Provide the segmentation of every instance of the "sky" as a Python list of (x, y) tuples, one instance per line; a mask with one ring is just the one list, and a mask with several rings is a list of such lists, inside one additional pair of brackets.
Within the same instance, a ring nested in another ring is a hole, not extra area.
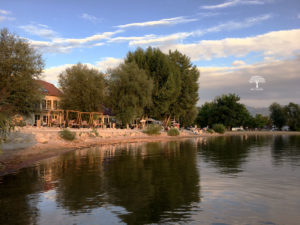
[[(92, 68), (96, 68), (105, 73), (108, 68), (112, 68), (119, 65), (129, 51), (133, 51), (138, 47), (146, 48), (150, 46), (159, 48), (166, 53), (170, 50), (177, 50), (189, 56), (193, 65), (197, 66), (200, 72), (199, 85), (199, 105), (212, 100), (217, 96), (230, 93), (235, 93), (241, 97), (241, 102), (247, 105), (257, 107), (267, 107), (273, 102), (284, 104), (291, 102), (300, 103), (300, 0), (294, 0), (135, 0), (112, 0), (108, 1), (86, 0), (0, 0), (0, 29), (5, 28), (25, 39), (42, 54), (45, 64), (43, 79), (58, 85), (58, 75), (67, 68), (79, 62), (86, 64)], [(255, 76), (261, 76), (265, 82), (259, 84), (259, 90), (255, 89), (255, 83), (248, 82)]]

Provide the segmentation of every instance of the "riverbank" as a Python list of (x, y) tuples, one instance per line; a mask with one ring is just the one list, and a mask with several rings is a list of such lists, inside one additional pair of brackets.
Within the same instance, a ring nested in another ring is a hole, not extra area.
[(180, 136), (172, 137), (168, 136), (166, 132), (164, 132), (159, 135), (153, 136), (149, 136), (145, 134), (140, 130), (124, 129), (100, 129), (94, 130), (85, 128), (69, 130), (76, 132), (76, 140), (72, 141), (67, 141), (60, 138), (58, 132), (62, 129), (56, 128), (39, 128), (31, 127), (29, 128), (19, 128), (9, 136), (8, 141), (2, 146), (2, 150), (0, 154), (0, 176), (16, 171), (21, 168), (27, 167), (40, 160), (60, 155), (73, 150), (96, 146), (118, 144), (123, 143), (146, 142), (156, 142), (169, 141), (189, 138), (219, 136), (242, 135), (300, 135), (300, 132), (288, 132), (278, 131), (274, 132), (268, 131), (245, 131), (227, 132), (224, 134), (215, 134), (203, 133), (196, 135), (190, 131), (185, 130), (180, 133)]

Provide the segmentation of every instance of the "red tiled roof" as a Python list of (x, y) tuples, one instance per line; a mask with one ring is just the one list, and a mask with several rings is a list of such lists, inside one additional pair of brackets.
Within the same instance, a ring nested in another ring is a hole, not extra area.
[(37, 80), (37, 82), (40, 86), (41, 84), (43, 94), (50, 96), (61, 96), (62, 92), (52, 84), (45, 81), (39, 80)]

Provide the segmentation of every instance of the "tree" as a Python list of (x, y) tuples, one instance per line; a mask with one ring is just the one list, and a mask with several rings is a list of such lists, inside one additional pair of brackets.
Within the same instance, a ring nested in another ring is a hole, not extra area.
[(179, 95), (176, 102), (171, 105), (173, 109), (172, 112), (179, 120), (182, 125), (185, 126), (191, 125), (194, 121), (197, 115), (198, 109), (197, 111), (196, 105), (198, 98), (198, 81), (200, 74), (197, 68), (190, 63), (190, 58), (182, 54), (176, 50), (173, 52), (169, 51), (169, 57), (171, 61), (175, 65), (177, 70), (179, 71), (180, 77), (181, 83), (180, 81), (181, 86), (179, 87), (180, 91)]
[(261, 129), (268, 125), (269, 123), (269, 118), (268, 116), (264, 116), (260, 114), (256, 114), (254, 118), (253, 116), (254, 122), (254, 128), (258, 128)]
[(112, 109), (116, 116), (123, 124), (127, 124), (131, 122), (135, 118), (143, 116), (145, 107), (150, 106), (152, 102), (152, 95), (153, 81), (146, 75), (145, 71), (139, 68), (136, 63), (132, 62), (132, 63), (121, 64), (120, 66), (115, 69), (111, 71), (111, 75), (109, 83), (109, 98)]
[(135, 62), (139, 68), (144, 70), (149, 78), (153, 80), (152, 99), (153, 104), (149, 107), (146, 108), (147, 115), (151, 116), (157, 119), (164, 119), (166, 124), (174, 112), (170, 106), (177, 101), (177, 99), (180, 93), (180, 75), (174, 64), (170, 61), (169, 57), (158, 49), (152, 48), (150, 47), (145, 51), (139, 48), (134, 52), (129, 52), (125, 60), (125, 63)]
[(287, 123), (290, 129), (291, 130), (296, 131), (300, 131), (300, 106), (296, 104), (291, 102), (286, 106), (284, 108), (285, 113), (287, 117)]
[(227, 94), (229, 95), (224, 95), (216, 97), (214, 101), (210, 103), (205, 103), (199, 110), (198, 115), (196, 120), (198, 125), (202, 126), (211, 126), (219, 123), (225, 125), (229, 129), (235, 126), (241, 126), (245, 125), (249, 119), (250, 115), (248, 111), (244, 105), (238, 102), (240, 99), (240, 97), (234, 94)]
[(11, 114), (18, 113), (26, 115), (34, 111), (34, 106), (41, 98), (39, 87), (35, 80), (40, 78), (44, 66), (42, 58), (40, 54), (38, 54), (36, 50), (30, 46), (28, 42), (11, 33), (6, 29), (2, 29), (0, 32), (0, 113)]
[(61, 88), (63, 93), (61, 99), (61, 105), (63, 109), (68, 109), (77, 110), (85, 112), (101, 111), (103, 105), (104, 100), (105, 86), (104, 75), (98, 71), (94, 69), (90, 69), (85, 65), (79, 63), (67, 69), (59, 75), (59, 84)]
[(280, 129), (286, 124), (287, 120), (285, 111), (283, 107), (277, 103), (274, 103), (270, 105), (269, 109), (271, 114), (270, 115), (270, 119), (274, 122), (272, 123), (276, 126)]

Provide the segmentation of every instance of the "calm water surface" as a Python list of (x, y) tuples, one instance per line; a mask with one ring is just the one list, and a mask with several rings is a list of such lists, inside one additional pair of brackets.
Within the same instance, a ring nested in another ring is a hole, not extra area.
[(300, 136), (237, 136), (229, 137), (201, 138), (175, 142), (155, 143), (140, 143), (99, 147), (71, 152), (64, 155), (43, 161), (29, 168), (22, 169), (18, 173), (0, 177), (0, 224), (11, 225), (26, 224), (84, 224), (88, 225), (105, 224), (207, 224), (214, 225), (241, 224), (296, 225), (300, 224)]

